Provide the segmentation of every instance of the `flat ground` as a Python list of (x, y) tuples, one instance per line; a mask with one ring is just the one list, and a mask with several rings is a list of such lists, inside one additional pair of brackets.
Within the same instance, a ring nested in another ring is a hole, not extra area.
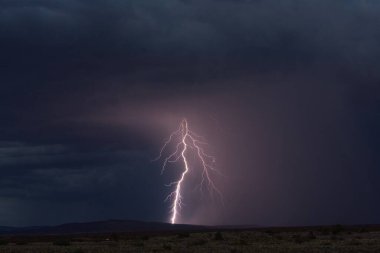
[(275, 228), (240, 230), (226, 230), (199, 232), (172, 232), (161, 234), (157, 233), (153, 234), (123, 234), (59, 236), (1, 236), (0, 241), (0, 253), (107, 253), (136, 252), (245, 252), (265, 253), (278, 252), (284, 253), (297, 252), (313, 253), (326, 252), (374, 252), (380, 253), (380, 229), (373, 227), (354, 227), (348, 228), (339, 226), (331, 227), (297, 228)]

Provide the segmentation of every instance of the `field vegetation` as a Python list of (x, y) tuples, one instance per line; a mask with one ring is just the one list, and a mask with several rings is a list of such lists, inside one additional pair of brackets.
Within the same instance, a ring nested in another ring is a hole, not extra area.
[(233, 253), (244, 252), (267, 253), (275, 252), (288, 253), (300, 252), (309, 253), (344, 252), (353, 253), (380, 252), (380, 230), (375, 227), (352, 227), (348, 228), (337, 225), (332, 227), (288, 228), (246, 229), (237, 230), (227, 229), (193, 232), (170, 232), (149, 234), (149, 233), (108, 234), (49, 236), (1, 236), (0, 241), (0, 253), (111, 253), (134, 252), (224, 252)]

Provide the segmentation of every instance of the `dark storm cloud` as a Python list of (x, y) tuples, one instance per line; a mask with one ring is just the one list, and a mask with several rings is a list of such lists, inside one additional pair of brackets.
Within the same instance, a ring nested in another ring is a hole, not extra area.
[[(370, 1), (340, 1), (332, 3), (327, 1), (288, 1), (282, 4), (275, 1), (168, 1), (164, 3), (153, 1), (6, 1), (1, 3), (0, 28), (0, 41), (2, 60), (2, 99), (4, 106), (14, 106), (14, 95), (26, 102), (19, 104), (20, 110), (32, 100), (36, 111), (57, 99), (67, 100), (66, 93), (75, 104), (66, 105), (65, 101), (60, 101), (65, 109), (70, 106), (75, 108), (77, 103), (86, 103), (84, 110), (101, 100), (116, 103), (124, 97), (115, 98), (114, 93), (132, 94), (140, 98), (149, 92), (154, 94), (157, 87), (173, 92), (177, 95), (195, 93), (200, 86), (204, 89), (213, 85), (204, 86), (205, 81), (259, 74), (307, 69), (314, 71), (329, 70), (351, 81), (353, 77), (364, 83), (373, 83), (378, 78), (379, 52), (377, 45), (379, 33), (378, 3)], [(8, 117), (16, 117), (12, 112)]]
[[(161, 199), (154, 194), (136, 190), (142, 182), (161, 188), (160, 180), (151, 180), (159, 174), (153, 170), (149, 157), (139, 151), (127, 150), (106, 151), (99, 148), (95, 151), (84, 151), (80, 152), (71, 150), (62, 146), (34, 146), (17, 143), (2, 143), (0, 150), (2, 176), (0, 180), (0, 187), (3, 212), (8, 212), (7, 204), (18, 205), (17, 210), (24, 208), (28, 213), (21, 211), (5, 215), (1, 220), (2, 224), (22, 225), (26, 222), (28, 224), (67, 222), (74, 220), (81, 220), (108, 219), (107, 215), (121, 215), (126, 212), (141, 219), (160, 219), (160, 209), (147, 216), (140, 216), (140, 211), (147, 208), (145, 201), (160, 206)], [(54, 214), (43, 217), (42, 209), (53, 209)], [(108, 205), (112, 208), (103, 214), (102, 205)], [(96, 212), (88, 213), (90, 209), (96, 207)], [(134, 197), (137, 191), (139, 198)], [(70, 213), (65, 213), (71, 209)]]
[[(208, 133), (222, 162), (221, 169), (232, 178), (225, 191), (230, 203), (225, 212), (214, 216), (214, 223), (309, 224), (323, 222), (379, 222), (374, 215), (380, 207), (370, 201), (379, 194), (378, 179), (379, 125), (380, 9), (379, 1), (337, 1), (183, 0), (153, 1), (59, 0), (39, 1), (14, 0), (0, 2), (0, 165), (2, 176), (0, 187), (4, 216), (3, 224), (54, 223), (78, 219), (123, 218), (162, 219), (167, 211), (161, 202), (167, 189), (162, 189), (157, 165), (149, 162), (161, 139), (176, 123), (179, 116), (189, 115), (201, 130)], [(216, 210), (206, 205), (191, 220), (195, 222), (211, 222), (205, 214)], [(340, 220), (336, 206), (342, 206), (354, 209)], [(48, 207), (54, 214), (45, 219), (39, 212)], [(12, 215), (12, 209), (29, 210), (30, 216), (21, 211)], [(305, 204), (322, 214), (313, 216)], [(273, 210), (284, 209), (279, 217)], [(63, 205), (69, 210), (66, 216), (62, 210)], [(354, 208), (354, 203), (361, 203), (362, 208)], [(146, 183), (155, 186), (146, 191)], [(102, 208), (106, 203), (110, 208), (106, 210)], [(256, 183), (253, 193), (252, 182)]]
[[(146, 68), (159, 68), (158, 64), (168, 67), (174, 67), (179, 64), (188, 71), (203, 64), (209, 67), (216, 62), (222, 63), (221, 67), (237, 65), (252, 70), (252, 64), (256, 68), (290, 65), (311, 64), (316, 63), (321, 59), (335, 61), (348, 66), (354, 62), (369, 63), (376, 61), (379, 52), (376, 45), (379, 34), (376, 28), (380, 22), (377, 13), (379, 8), (378, 3), (366, 1), (337, 1), (333, 3), (326, 1), (289, 1), (281, 3), (274, 1), (245, 1), (238, 3), (234, 1), (161, 1), (69, 1), (64, 3), (60, 1), (15, 1), (2, 3), (1, 27), (3, 48), (17, 48), (18, 42), (27, 64), (36, 59), (28, 56), (42, 57), (45, 61), (38, 60), (35, 64), (44, 66), (51, 65), (73, 64), (82, 68), (102, 68), (104, 72), (116, 67), (116, 71), (129, 71), (135, 73), (137, 68), (142, 68), (145, 74)], [(5, 55), (12, 58), (8, 50), (4, 51)], [(22, 54), (20, 59), (12, 59), (18, 63), (23, 59)], [(104, 65), (104, 60), (109, 60), (108, 65)], [(27, 50), (29, 45), (34, 50)], [(174, 74), (179, 70), (174, 68)]]

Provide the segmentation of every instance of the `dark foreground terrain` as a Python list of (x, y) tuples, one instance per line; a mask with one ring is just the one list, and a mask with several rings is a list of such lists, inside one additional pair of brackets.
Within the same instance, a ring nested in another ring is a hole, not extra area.
[(216, 230), (212, 228), (198, 231), (179, 231), (120, 233), (61, 235), (2, 235), (0, 241), (0, 253), (67, 253), (95, 253), (144, 252), (255, 252), (259, 253), (282, 252), (303, 252), (307, 253), (332, 252), (380, 252), (380, 226), (364, 226), (344, 227), (336, 224), (336, 226), (324, 227), (278, 228), (235, 229), (227, 228)]

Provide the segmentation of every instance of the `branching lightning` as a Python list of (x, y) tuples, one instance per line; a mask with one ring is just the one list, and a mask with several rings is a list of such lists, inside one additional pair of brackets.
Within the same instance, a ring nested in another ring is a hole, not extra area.
[(163, 174), (169, 162), (170, 163), (174, 163), (182, 160), (184, 168), (179, 179), (170, 183), (168, 186), (174, 186), (175, 190), (167, 196), (166, 200), (172, 200), (171, 211), (171, 216), (170, 220), (172, 224), (175, 224), (179, 215), (179, 212), (182, 206), (182, 199), (183, 185), (186, 179), (186, 175), (195, 169), (190, 165), (189, 152), (194, 152), (195, 156), (199, 161), (201, 172), (201, 181), (198, 188), (202, 191), (203, 187), (207, 189), (211, 195), (217, 194), (223, 200), (221, 192), (218, 189), (212, 179), (213, 174), (222, 174), (213, 166), (215, 163), (215, 158), (207, 154), (204, 150), (203, 146), (207, 144), (202, 136), (200, 136), (190, 130), (186, 119), (183, 119), (178, 129), (171, 134), (161, 149), (159, 155), (155, 160), (160, 160), (168, 146), (174, 143), (175, 145), (175, 150), (166, 157), (164, 159), (161, 174)]

